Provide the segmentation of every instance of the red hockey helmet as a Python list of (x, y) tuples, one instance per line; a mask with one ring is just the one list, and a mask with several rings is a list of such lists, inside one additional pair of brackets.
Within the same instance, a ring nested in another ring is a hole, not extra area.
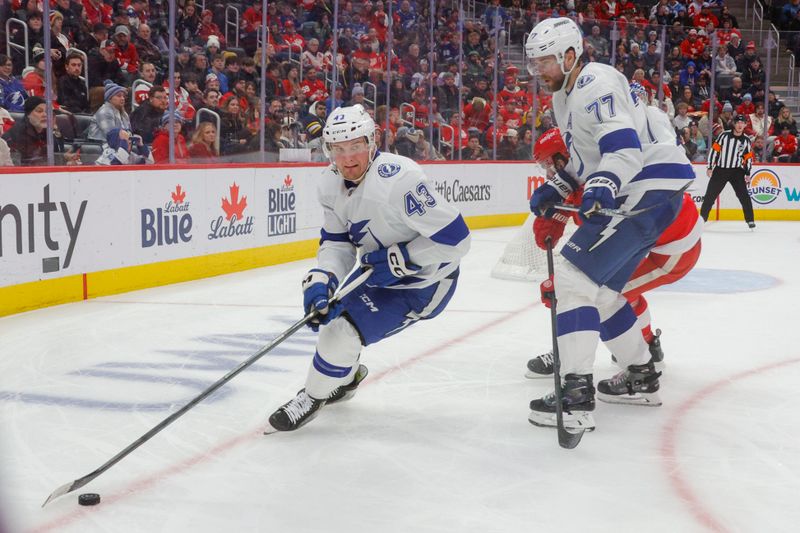
[(569, 160), (569, 152), (561, 136), (559, 128), (551, 128), (545, 132), (538, 138), (534, 144), (534, 161), (551, 170), (557, 170), (552, 167), (562, 167)]

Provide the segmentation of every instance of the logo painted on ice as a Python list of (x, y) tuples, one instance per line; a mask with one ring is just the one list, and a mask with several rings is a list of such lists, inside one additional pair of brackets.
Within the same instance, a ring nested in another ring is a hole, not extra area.
[(400, 165), (396, 163), (383, 163), (378, 166), (377, 171), (380, 176), (386, 178), (396, 175), (401, 169)]
[(748, 187), (748, 191), (753, 201), (759, 204), (764, 205), (769, 204), (777, 200), (781, 192), (781, 181), (777, 174), (770, 170), (760, 170), (752, 176)]
[[(239, 186), (234, 182), (229, 189), (229, 194), (230, 198), (222, 198), (221, 208), (225, 213), (225, 217), (220, 216), (211, 222), (211, 231), (208, 235), (209, 240), (249, 234), (253, 232), (253, 225), (254, 217), (250, 216), (244, 217), (244, 211), (247, 206), (247, 197), (243, 196), (239, 199)], [(223, 226), (225, 220), (229, 222)]]
[(191, 231), (193, 223), (192, 218), (189, 212), (190, 202), (186, 200), (187, 193), (179, 183), (174, 191), (170, 193), (172, 200), (165, 203), (163, 208), (141, 210), (141, 248), (147, 248), (155, 245), (159, 246), (190, 242), (192, 238)]
[(578, 89), (581, 89), (593, 81), (594, 81), (595, 77), (593, 74), (587, 74), (582, 76), (578, 79), (577, 84)]

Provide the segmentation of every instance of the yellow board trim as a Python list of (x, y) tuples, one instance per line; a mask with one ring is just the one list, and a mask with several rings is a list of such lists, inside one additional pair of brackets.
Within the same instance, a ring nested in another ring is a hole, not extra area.
[[(313, 239), (303, 241), (181, 259), (114, 269), (86, 274), (87, 288), (87, 297), (92, 298), (198, 279), (314, 257), (318, 248), (318, 241)], [(37, 281), (0, 288), (0, 317), (49, 306), (79, 301), (83, 299), (83, 274)], [(527, 212), (517, 214), (491, 215), (464, 217), (470, 230), (519, 225), (528, 217)], [(800, 220), (800, 210), (756, 210), (757, 220)], [(740, 209), (721, 209), (719, 220), (744, 220)]]
[[(754, 204), (754, 212), (756, 223), (760, 220), (769, 221), (800, 221), (800, 210), (784, 209), (759, 209)], [(733, 221), (737, 220), (741, 221), (745, 220), (741, 209), (719, 209), (719, 219), (716, 218), (716, 211), (712, 208), (709, 218), (711, 220)]]

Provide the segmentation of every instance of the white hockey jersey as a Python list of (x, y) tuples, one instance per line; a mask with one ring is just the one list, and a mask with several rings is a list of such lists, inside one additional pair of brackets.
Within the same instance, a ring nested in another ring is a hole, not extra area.
[(401, 243), (406, 243), (410, 261), (423, 269), (390, 288), (421, 288), (437, 282), (455, 271), (470, 245), (469, 231), (459, 211), (436, 192), (419, 165), (410, 159), (392, 154), (378, 153), (364, 179), (356, 187), (344, 180), (331, 165), (323, 173), (318, 192), (324, 215), (318, 259), (319, 268), (333, 272), (341, 282), (356, 263), (357, 250), (362, 254)]
[(693, 178), (693, 171), (683, 149), (674, 142), (664, 142), (664, 132), (648, 124), (648, 113), (637, 109), (626, 78), (612, 67), (597, 63), (588, 63), (583, 67), (571, 91), (561, 90), (553, 94), (553, 108), (564, 141), (570, 152), (569, 171), (580, 185), (595, 177), (606, 177), (618, 186), (617, 197), (626, 197), (624, 204), (630, 208), (638, 202), (646, 190), (678, 190)]

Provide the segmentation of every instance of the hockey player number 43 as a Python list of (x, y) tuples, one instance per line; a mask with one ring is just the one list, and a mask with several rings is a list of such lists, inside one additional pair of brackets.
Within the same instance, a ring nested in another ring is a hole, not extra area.
[(584, 107), (589, 114), (593, 113), (599, 122), (602, 123), (603, 121), (601, 109), (601, 106), (607, 106), (608, 110), (608, 117), (614, 117), (616, 113), (614, 104), (613, 95), (610, 93), (600, 97)]
[(425, 184), (421, 183), (416, 186), (415, 191), (410, 191), (406, 193), (404, 198), (406, 215), (411, 216), (415, 214), (424, 215), (426, 206), (431, 208), (437, 205), (435, 199), (428, 190)]

